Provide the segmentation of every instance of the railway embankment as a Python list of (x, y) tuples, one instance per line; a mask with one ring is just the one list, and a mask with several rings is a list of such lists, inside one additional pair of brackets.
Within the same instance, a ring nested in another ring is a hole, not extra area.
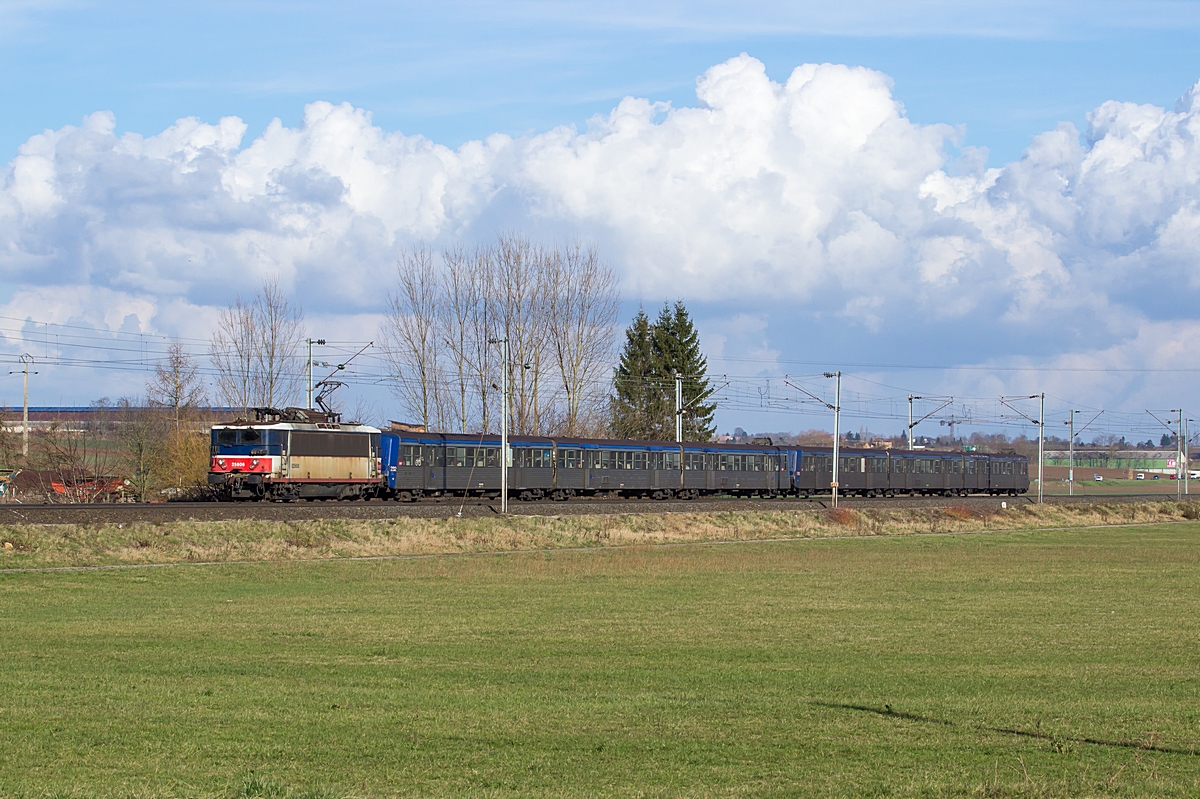
[(544, 506), (545, 514), (502, 517), (491, 515), (396, 516), (392, 518), (252, 519), (0, 524), (0, 570), (216, 563), (309, 561), (327, 559), (420, 557), (618, 547), (865, 537), (960, 534), (1200, 521), (1200, 502), (1155, 501), (1094, 504), (1012, 504), (1008, 506), (960, 504), (904, 507), (792, 507), (774, 510), (717, 510), (708, 512), (553, 514), (554, 506)]

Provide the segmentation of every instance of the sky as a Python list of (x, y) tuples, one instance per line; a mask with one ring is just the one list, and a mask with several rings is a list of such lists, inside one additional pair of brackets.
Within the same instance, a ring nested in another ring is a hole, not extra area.
[[(306, 310), (313, 333), (351, 343), (372, 339), (396, 254), (413, 243), (487, 242), (500, 230), (521, 229), (544, 239), (592, 239), (621, 278), (626, 314), (681, 297), (695, 313), (714, 373), (730, 376), (718, 424), (763, 430), (829, 427), (822, 408), (798, 405), (783, 376), (825, 397), (824, 370), (843, 370), (849, 425), (895, 432), (908, 394), (956, 396), (958, 415), (998, 420), (1000, 396), (1047, 393), (1051, 416), (1073, 407), (1107, 411), (1097, 428), (1119, 433), (1150, 409), (1186, 408), (1199, 385), (1200, 106), (1192, 91), (1200, 76), (1200, 2), (791, 2), (101, 3), (0, 1), (0, 309), (3, 358), (41, 346), (33, 404), (72, 404), (140, 391), (144, 364), (169, 336), (201, 345), (219, 308), (273, 273)], [(125, 353), (122, 364), (97, 371), (64, 365), (63, 342)], [(355, 389), (384, 416), (399, 413), (383, 389)], [(0, 378), (0, 402), (19, 403), (20, 378)]]

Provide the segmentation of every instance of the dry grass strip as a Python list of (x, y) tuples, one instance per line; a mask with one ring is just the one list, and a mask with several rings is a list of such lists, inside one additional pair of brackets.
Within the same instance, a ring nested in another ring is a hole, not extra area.
[(1200, 503), (1172, 501), (1105, 505), (1025, 505), (1004, 510), (953, 505), (945, 508), (800, 510), (744, 512), (424, 519), (402, 517), (390, 520), (227, 521), (81, 525), (0, 525), (0, 569), (200, 562), (277, 561), (472, 553), (798, 538), (822, 538), (1043, 529), (1158, 523), (1200, 519)]

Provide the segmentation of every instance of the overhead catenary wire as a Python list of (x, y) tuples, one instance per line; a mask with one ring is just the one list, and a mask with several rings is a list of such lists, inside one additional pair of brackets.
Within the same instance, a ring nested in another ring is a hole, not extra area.
[[(90, 369), (120, 374), (153, 373), (173, 342), (183, 343), (197, 361), (199, 374), (209, 381), (218, 373), (207, 361), (208, 340), (123, 330), (100, 330), (81, 325), (0, 316), (0, 332), (9, 344), (44, 351), (37, 359), (41, 368)], [(826, 411), (812, 399), (787, 389), (782, 375), (710, 374), (711, 400), (727, 413), (754, 413), (769, 417), (824, 419)], [(850, 386), (844, 386), (841, 404), (844, 417), (852, 423), (901, 427), (905, 414), (900, 411), (908, 393), (920, 394), (920, 387), (907, 388), (876, 379), (874, 373), (858, 374), (840, 369)], [(850, 362), (843, 366), (864, 369), (1023, 372), (1101, 371), (1139, 373), (1192, 373), (1200, 369), (1108, 369), (1011, 366)], [(996, 397), (956, 397), (954, 406), (946, 409), (970, 420), (966, 427), (1012, 431), (1032, 430), (1028, 422), (996, 405)], [(390, 374), (381, 352), (364, 352), (360, 363), (346, 370), (338, 378), (363, 390), (389, 389), (406, 381), (406, 377)], [(1092, 428), (1096, 436), (1153, 437), (1155, 426), (1142, 414), (1107, 409), (1101, 422)], [(721, 357), (722, 363), (798, 364), (825, 367), (827, 362), (761, 358)], [(330, 359), (337, 359), (361, 347), (365, 341), (327, 340)], [(1062, 408), (1098, 409), (1093, 404), (1047, 394), (1047, 398)], [(612, 378), (591, 379), (583, 388), (599, 395), (612, 390)], [(287, 377), (299, 379), (304, 372), (303, 355), (283, 371)], [(674, 376), (641, 378), (649, 384), (664, 390), (671, 387)], [(810, 374), (788, 374), (785, 379), (818, 383), (823, 371)], [(0, 356), (0, 362), (17, 364), (16, 352)], [(541, 390), (550, 399), (561, 396), (561, 388)], [(1062, 411), (1051, 407), (1049, 413)]]

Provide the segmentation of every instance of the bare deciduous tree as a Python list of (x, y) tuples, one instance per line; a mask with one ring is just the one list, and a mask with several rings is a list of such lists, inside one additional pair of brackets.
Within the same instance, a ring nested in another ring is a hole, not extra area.
[(394, 392), (404, 407), (405, 412), (420, 420), (427, 430), (442, 428), (443, 408), (441, 365), (439, 361), (438, 318), (441, 303), (439, 277), (432, 253), (426, 246), (413, 249), (400, 258), (397, 265), (398, 290), (387, 297), (388, 310), (380, 332), (381, 349), (392, 374)]
[(495, 260), (496, 276), (496, 304), (504, 337), (508, 339), (510, 403), (510, 427), (517, 435), (534, 435), (543, 433), (540, 422), (540, 391), (544, 366), (542, 356), (546, 341), (548, 280), (547, 253), (523, 236), (505, 235), (497, 243)]
[(244, 303), (239, 295), (234, 305), (223, 310), (218, 319), (217, 327), (210, 340), (209, 354), (216, 372), (217, 389), (225, 405), (245, 410), (257, 404), (255, 389), (256, 348), (259, 344), (256, 320), (252, 305)]
[(290, 302), (279, 287), (277, 278), (269, 278), (248, 304), (239, 295), (234, 305), (222, 311), (210, 342), (210, 357), (216, 370), (218, 391), (227, 405), (248, 410), (251, 406), (281, 407), (294, 401), (302, 382), (299, 355), (304, 336), (302, 310)]
[(265, 281), (255, 300), (254, 308), (261, 344), (257, 351), (256, 389), (262, 405), (269, 407), (283, 407), (294, 401), (302, 385), (299, 354), (304, 337), (303, 312), (299, 307), (293, 306), (279, 287), (277, 277)]
[(146, 383), (147, 401), (152, 406), (159, 406), (170, 410), (174, 422), (177, 428), (189, 411), (206, 403), (206, 394), (198, 365), (181, 343), (176, 341), (169, 346), (165, 360), (158, 364), (154, 376)]
[(576, 241), (553, 260), (553, 289), (550, 293), (548, 329), (565, 395), (563, 434), (570, 436), (599, 434), (603, 424), (605, 394), (597, 390), (601, 377), (608, 369), (613, 358), (614, 330), (619, 311), (619, 299), (616, 277), (600, 260), (594, 246), (585, 247)]
[(119, 399), (117, 407), (118, 414), (116, 431), (119, 450), (117, 465), (123, 477), (128, 480), (138, 501), (145, 502), (149, 496), (152, 488), (163, 482), (167, 477), (169, 466), (167, 458), (167, 446), (172, 422), (165, 416), (164, 411), (151, 407), (143, 407), (136, 400), (126, 397)]

